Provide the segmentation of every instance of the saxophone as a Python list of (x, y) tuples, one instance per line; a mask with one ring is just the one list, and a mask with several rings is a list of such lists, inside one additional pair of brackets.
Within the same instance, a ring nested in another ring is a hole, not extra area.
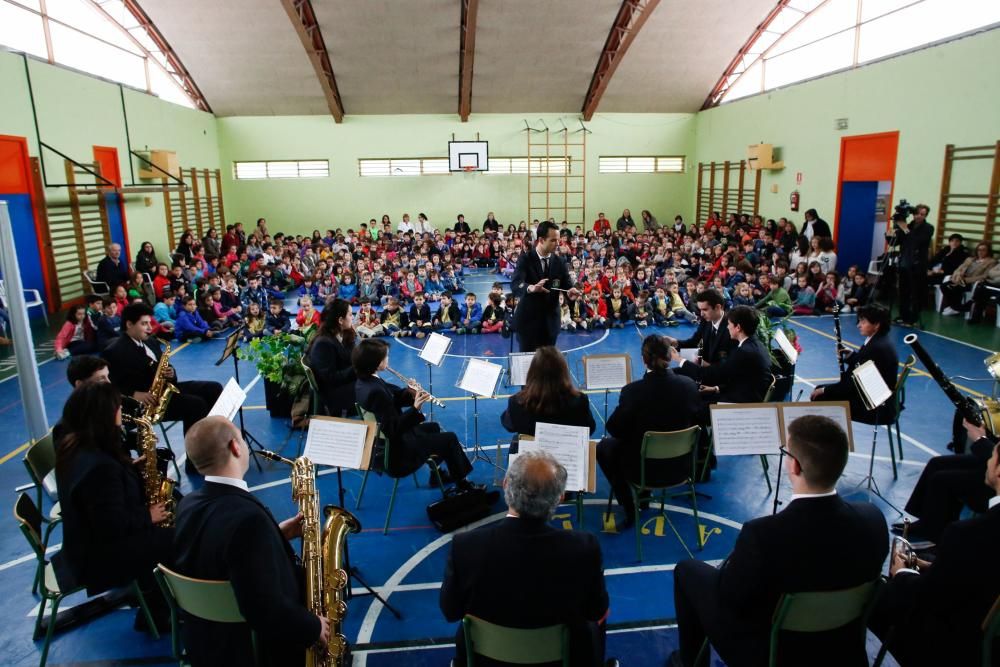
[(175, 481), (159, 473), (157, 465), (157, 438), (151, 421), (146, 416), (134, 417), (123, 414), (123, 421), (134, 424), (137, 428), (137, 435), (140, 452), (144, 457), (141, 474), (143, 480), (147, 506), (152, 506), (164, 502), (168, 518), (159, 524), (160, 527), (173, 527), (174, 502), (173, 493), (175, 485)]
[(149, 392), (154, 400), (147, 406), (143, 417), (153, 425), (159, 423), (165, 416), (172, 395), (178, 393), (178, 389), (166, 379), (166, 372), (169, 366), (170, 352), (170, 344), (167, 343), (159, 360)]
[(360, 522), (347, 510), (331, 505), (325, 506), (322, 529), (320, 525), (319, 498), (317, 494), (315, 469), (309, 458), (303, 457), (291, 460), (264, 449), (261, 453), (265, 458), (291, 465), (292, 496), (302, 515), (302, 562), (305, 573), (306, 604), (313, 613), (328, 619), (331, 625), (329, 644), (325, 647), (312, 647), (306, 653), (306, 667), (338, 667), (346, 664), (349, 653), (347, 640), (342, 631), (347, 605), (344, 598), (349, 575), (345, 568), (344, 551), (347, 534), (360, 532)]

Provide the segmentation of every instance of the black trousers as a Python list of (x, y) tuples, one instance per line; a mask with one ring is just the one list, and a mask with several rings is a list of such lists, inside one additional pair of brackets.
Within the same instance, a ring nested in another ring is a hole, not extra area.
[(472, 466), (455, 432), (443, 432), (436, 422), (424, 422), (402, 436), (403, 452), (395, 459), (390, 455), (390, 473), (394, 476), (410, 474), (407, 472), (399, 472), (404, 468), (416, 471), (428, 457), (435, 456), (444, 462), (453, 481), (464, 479), (472, 470)]
[[(640, 477), (640, 449), (635, 445), (613, 437), (605, 437), (598, 443), (596, 453), (597, 463), (609, 482), (616, 498), (628, 517), (633, 516), (635, 508), (629, 485), (629, 479), (638, 482)], [(646, 470), (647, 480), (682, 479), (691, 472), (690, 456), (675, 460), (646, 460)]]
[(906, 322), (916, 322), (919, 318), (924, 306), (927, 289), (927, 267), (921, 264), (916, 266), (899, 268), (899, 316)]
[(921, 532), (932, 541), (938, 541), (946, 527), (959, 518), (963, 505), (968, 504), (975, 512), (985, 512), (990, 498), (995, 494), (984, 482), (986, 465), (982, 459), (971, 454), (936, 456), (928, 461), (905, 507), (906, 511), (920, 519)]
[(539, 347), (546, 346), (555, 346), (559, 332), (558, 327), (552, 334), (545, 328), (534, 326), (521, 327), (517, 331), (517, 335), (520, 352), (535, 352)]
[(223, 389), (222, 385), (213, 381), (188, 381), (175, 384), (180, 393), (172, 395), (165, 417), (165, 421), (182, 421), (185, 434), (193, 424), (207, 416), (209, 412), (221, 394)]

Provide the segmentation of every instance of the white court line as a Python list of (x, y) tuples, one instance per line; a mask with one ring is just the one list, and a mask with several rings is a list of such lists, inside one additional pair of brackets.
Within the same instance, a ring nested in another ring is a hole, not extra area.
[[(608, 337), (610, 330), (605, 329), (602, 337), (589, 343), (573, 348), (565, 350), (560, 350), (564, 355), (591, 347), (602, 342)], [(445, 357), (459, 358), (466, 359), (470, 358), (487, 359), (495, 362), (506, 357), (479, 355), (463, 355), (446, 353)], [(419, 353), (422, 349), (411, 346), (400, 338), (394, 338), (394, 340), (401, 345)], [(517, 335), (513, 331), (510, 336)], [(459, 337), (456, 333), (455, 338)]]
[[(414, 554), (392, 574), (381, 589), (384, 597), (388, 597), (401, 586), (401, 582), (425, 559), (444, 545), (451, 541), (453, 534), (472, 530), (505, 517), (507, 512), (501, 512), (468, 525), (451, 534), (443, 535), (426, 545)], [(384, 606), (379, 600), (373, 599), (370, 603), (358, 633), (356, 644), (366, 644), (370, 642), (379, 617)], [(740, 530), (743, 524), (711, 513), (700, 512), (700, 517)], [(693, 515), (692, 509), (667, 504), (665, 507), (677, 513)], [(367, 667), (366, 655), (356, 655), (355, 667)], [(585, 505), (604, 505), (606, 501), (597, 498), (584, 500)]]
[(925, 333), (955, 343), (963, 345), (992, 354), (996, 351), (994, 350), (976, 345), (934, 332), (925, 330), (920, 330), (921, 335)]

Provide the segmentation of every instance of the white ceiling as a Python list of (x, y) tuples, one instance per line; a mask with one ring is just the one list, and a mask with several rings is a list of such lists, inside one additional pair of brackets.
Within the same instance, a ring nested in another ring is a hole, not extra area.
[[(325, 41), (346, 114), (458, 113), (461, 0), (312, 0)], [(330, 114), (320, 83), (292, 24), (278, 0), (140, 0), (143, 7), (176, 52), (218, 116)], [(623, 0), (483, 0), (479, 3), (472, 89), (472, 113), (533, 112), (579, 113), (605, 41)], [(738, 12), (732, 0), (662, 0), (652, 13), (613, 76), (597, 112), (696, 112), (734, 55), (778, 0), (740, 0)]]

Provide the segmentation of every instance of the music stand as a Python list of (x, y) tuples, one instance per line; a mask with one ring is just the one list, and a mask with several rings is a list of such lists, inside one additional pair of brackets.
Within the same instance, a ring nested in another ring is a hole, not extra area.
[[(237, 351), (239, 347), (239, 338), (242, 326), (227, 336), (223, 352), (219, 359), (215, 362), (215, 366), (219, 366), (228, 359), (232, 358), (234, 369), (234, 377), (237, 383), (240, 383)], [(258, 449), (266, 449), (263, 445), (245, 426), (242, 403), (237, 411), (241, 435), (246, 443), (259, 472), (263, 471), (254, 446)]]
[[(418, 357), (425, 362), (428, 374), (428, 382), (427, 393), (433, 396), (433, 375), (432, 370), (434, 366), (441, 366), (453, 342), (453, 339), (433, 331), (427, 338), (424, 346), (418, 354)], [(430, 420), (434, 421), (434, 405), (433, 401), (429, 401), (430, 409)]]
[(479, 434), (479, 426), (478, 397), (491, 399), (496, 397), (496, 388), (501, 381), (505, 371), (501, 365), (475, 358), (468, 358), (465, 362), (461, 373), (456, 383), (457, 388), (472, 394), (474, 405), (474, 428), (473, 461), (482, 461), (495, 467), (498, 466), (488, 456), (480, 443)]
[(620, 389), (631, 382), (631, 357), (626, 354), (603, 354), (584, 356), (581, 361), (583, 366), (584, 386), (587, 390), (604, 390), (604, 413), (603, 417), (605, 434), (607, 436), (607, 428), (606, 423), (608, 418), (609, 396), (611, 389)]
[(874, 414), (873, 435), (868, 474), (859, 482), (856, 489), (866, 484), (869, 497), (873, 494), (884, 502), (901, 516), (904, 514), (882, 494), (873, 475), (877, 438), (881, 412), (886, 402), (892, 398), (893, 394), (878, 374), (873, 362), (869, 360), (852, 371), (852, 379), (861, 398), (867, 410)]

